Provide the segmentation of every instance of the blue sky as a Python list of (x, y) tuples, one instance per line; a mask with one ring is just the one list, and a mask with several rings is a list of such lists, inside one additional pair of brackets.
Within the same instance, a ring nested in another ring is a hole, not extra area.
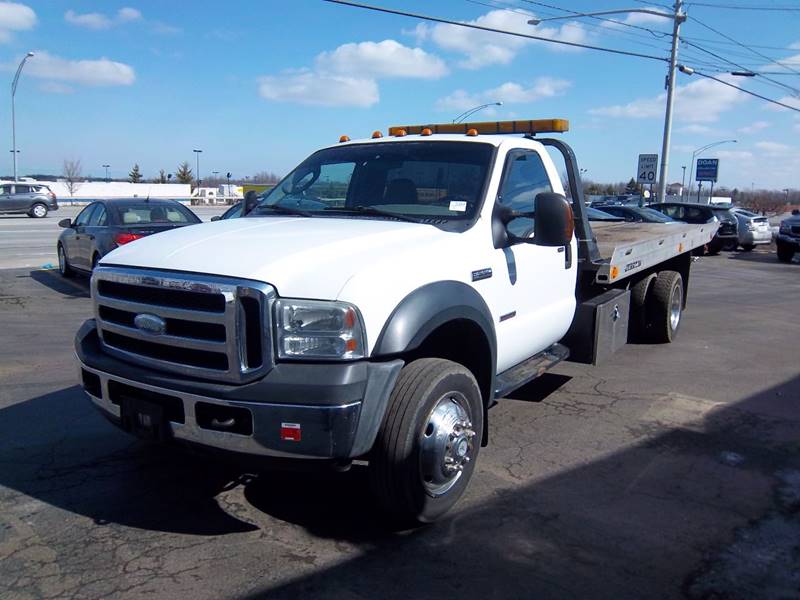
[[(63, 159), (81, 159), (85, 174), (103, 175), (102, 164), (109, 163), (113, 176), (124, 176), (136, 161), (148, 178), (162, 168), (171, 173), (183, 159), (194, 163), (193, 148), (202, 148), (201, 176), (215, 170), (241, 176), (264, 170), (284, 173), (317, 147), (335, 142), (342, 133), (361, 138), (393, 124), (448, 121), (467, 107), (490, 101), (504, 101), (503, 107), (481, 113), (487, 119), (564, 117), (572, 121), (567, 135), (590, 179), (601, 181), (625, 180), (634, 175), (638, 153), (660, 153), (663, 123), (665, 63), (562, 47), (308, 0), (251, 2), (46, 1), (20, 3), (0, 2), (0, 61), (9, 83), (19, 60), (29, 49), (37, 54), (27, 63), (17, 93), (17, 137), (21, 172), (60, 172)], [(743, 188), (800, 188), (800, 116), (697, 76), (680, 75), (669, 180), (681, 181), (681, 165), (689, 165), (692, 149), (717, 140), (738, 139), (704, 155), (721, 159), (721, 184)], [(614, 17), (655, 33), (607, 22), (579, 20), (528, 26), (529, 12), (544, 17), (564, 13), (523, 0), (439, 1), (375, 0), (382, 5), (552, 37), (667, 57), (669, 20), (643, 14)], [(771, 78), (800, 89), (800, 48), (800, 11), (743, 11), (689, 4), (683, 36), (706, 49), (748, 68), (788, 73)], [(730, 78), (733, 83), (800, 107), (800, 100), (788, 90), (757, 79)], [(573, 0), (545, 2), (576, 11), (600, 10), (647, 3)], [(771, 46), (755, 50), (790, 67), (775, 65), (701, 27), (695, 18), (744, 43)], [(792, 0), (711, 0), (705, 4), (777, 7), (800, 5)], [(700, 67), (699, 61), (722, 62), (697, 48), (683, 46), (680, 61)], [(0, 113), (0, 134), (11, 144), (10, 110)], [(9, 154), (1, 170), (11, 172)]]

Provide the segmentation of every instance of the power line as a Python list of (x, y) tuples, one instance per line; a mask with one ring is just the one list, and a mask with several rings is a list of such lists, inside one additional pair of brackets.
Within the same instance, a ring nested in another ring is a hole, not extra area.
[(788, 109), (800, 113), (800, 108), (795, 107), (767, 97), (730, 83), (728, 82), (697, 70), (693, 70), (693, 73), (712, 80), (745, 93), (761, 99), (768, 102)]
[[(682, 41), (686, 44), (714, 57), (739, 69), (745, 71), (749, 71), (749, 69), (740, 64), (734, 62), (711, 51), (697, 44), (688, 41), (682, 38)], [(787, 90), (795, 94), (800, 94), (800, 90), (791, 86), (782, 83), (764, 75), (756, 75), (759, 77), (774, 84), (779, 87)]]
[(379, 12), (446, 24), (467, 28), (496, 33), (562, 45), (600, 51), (608, 53), (630, 56), (663, 62), (668, 62), (667, 58), (633, 52), (580, 43), (521, 33), (452, 20), (423, 14), (393, 9), (346, 0), (322, 0), (326, 2)]
[(628, 23), (614, 19), (601, 17), (593, 15), (585, 15), (579, 12), (532, 0), (520, 0), (522, 1), (531, 4), (562, 11), (570, 14), (582, 16), (587, 16), (593, 19), (644, 31), (648, 32), (655, 37), (664, 37), (670, 35), (670, 34), (663, 32), (658, 32), (652, 29)]
[(692, 21), (728, 40), (744, 48), (753, 54), (769, 61), (797, 74), (800, 74), (798, 71), (752, 48), (730, 36), (699, 20), (691, 16)]
[[(384, 13), (413, 18), (483, 31), (508, 35), (551, 43), (600, 51), (610, 53), (664, 62), (668, 62), (668, 59), (650, 55), (566, 41), (525, 34), (483, 26), (471, 23), (466, 23), (443, 18), (360, 3), (349, 0), (322, 0), (326, 2)], [(798, 112), (800, 109), (740, 87), (700, 71), (693, 70), (694, 73), (768, 102)], [(715, 55), (726, 62), (731, 62)]]
[(703, 7), (726, 9), (739, 10), (767, 11), (780, 12), (800, 12), (800, 7), (775, 7), (755, 6), (733, 5), (716, 4), (700, 2), (691, 2), (686, 4), (688, 5)]

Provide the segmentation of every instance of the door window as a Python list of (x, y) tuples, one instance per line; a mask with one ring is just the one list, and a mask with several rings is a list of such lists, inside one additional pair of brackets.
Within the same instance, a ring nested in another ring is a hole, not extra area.
[(86, 226), (89, 222), (95, 209), (97, 208), (98, 204), (91, 204), (82, 211), (76, 218), (74, 224), (77, 226)]
[(15, 188), (15, 193), (18, 194), (25, 194), (30, 193), (31, 189), (30, 186), (26, 185), (16, 185)]
[[(535, 209), (535, 196), (543, 192), (552, 192), (552, 186), (541, 158), (535, 151), (516, 150), (509, 153), (506, 163), (504, 178), (497, 201), (499, 205), (508, 207), (517, 212), (533, 213)], [(507, 227), (509, 232), (518, 237), (528, 237), (533, 234), (534, 224), (534, 218), (521, 217), (512, 220)]]
[(10, 185), (3, 185), (0, 189), (0, 194), (7, 195), (11, 194), (12, 192), (12, 186)]
[(106, 213), (105, 207), (101, 204), (97, 204), (95, 209), (90, 216), (88, 223), (88, 226), (105, 226), (107, 222)]

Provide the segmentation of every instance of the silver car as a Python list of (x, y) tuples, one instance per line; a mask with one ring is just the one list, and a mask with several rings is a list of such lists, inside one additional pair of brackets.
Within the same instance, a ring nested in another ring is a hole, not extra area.
[(746, 251), (750, 251), (754, 249), (756, 245), (770, 244), (772, 241), (772, 232), (767, 218), (742, 208), (732, 208), (730, 212), (736, 216), (738, 224), (738, 244)]
[(58, 203), (55, 195), (48, 186), (37, 183), (29, 183), (17, 182), (15, 183), (7, 183), (0, 185), (0, 213), (15, 214), (25, 214), (34, 218), (43, 218), (51, 211), (58, 210)]

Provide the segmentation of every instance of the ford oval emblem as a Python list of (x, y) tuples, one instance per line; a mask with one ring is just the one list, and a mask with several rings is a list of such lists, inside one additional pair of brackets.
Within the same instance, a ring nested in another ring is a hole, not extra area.
[(161, 335), (165, 333), (166, 329), (166, 323), (164, 319), (156, 315), (145, 313), (136, 315), (134, 319), (134, 324), (136, 328), (152, 335)]

